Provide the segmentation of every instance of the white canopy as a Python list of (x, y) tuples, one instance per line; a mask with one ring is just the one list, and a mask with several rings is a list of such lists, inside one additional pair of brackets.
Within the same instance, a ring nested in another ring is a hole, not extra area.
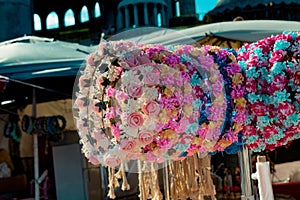
[(25, 36), (0, 43), (0, 75), (8, 76), (8, 77), (20, 80), (53, 76), (65, 76), (76, 75), (79, 68), (86, 58), (88, 54), (92, 52), (92, 48), (74, 43), (59, 41), (54, 41), (54, 39), (36, 37), (34, 36)]
[[(214, 36), (221, 37), (225, 39), (235, 40), (249, 42), (253, 42), (264, 38), (268, 36), (282, 33), (284, 31), (300, 31), (300, 22), (294, 21), (268, 20), (246, 20), (244, 21), (234, 21), (215, 23), (204, 25), (183, 29), (159, 29), (141, 28), (142, 30), (137, 29), (128, 31), (122, 39), (126, 40), (125, 39), (137, 42), (151, 44), (149, 43), (170, 44), (183, 44), (194, 43), (190, 41), (197, 40), (207, 37), (205, 36)], [(153, 31), (147, 32), (148, 29)], [(115, 38), (120, 39), (120, 36)]]

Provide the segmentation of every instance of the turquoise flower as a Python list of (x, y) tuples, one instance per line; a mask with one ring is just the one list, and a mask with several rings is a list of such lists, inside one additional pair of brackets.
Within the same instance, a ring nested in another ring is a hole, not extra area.
[(283, 34), (287, 35), (291, 35), (293, 40), (295, 40), (297, 38), (298, 34), (298, 32), (286, 31), (284, 31)]
[(198, 75), (197, 74), (193, 74), (191, 77), (190, 82), (192, 86), (200, 86), (200, 79)]
[(274, 104), (274, 100), (272, 96), (266, 95), (262, 94), (264, 95), (261, 95), (261, 100), (266, 104)]
[(175, 145), (174, 148), (175, 149), (179, 152), (183, 152), (187, 150), (188, 146), (187, 145), (189, 144), (183, 144), (179, 143)]
[(249, 77), (254, 79), (258, 78), (259, 74), (256, 70), (256, 68), (255, 67), (251, 67), (247, 70), (246, 71), (246, 75)]
[(238, 63), (240, 66), (242, 70), (246, 70), (247, 69), (247, 65), (245, 61), (238, 61)]
[(238, 53), (247, 52), (247, 50), (243, 45), (240, 49), (239, 47)]
[(256, 93), (249, 93), (248, 96), (248, 101), (251, 103), (253, 103), (259, 100), (261, 100), (261, 98), (258, 94), (257, 96)]
[(265, 68), (267, 67), (262, 67), (257, 71), (260, 72), (261, 76), (262, 79), (266, 79), (266, 77), (267, 77), (269, 73), (267, 69)]
[(288, 93), (287, 92), (285, 88), (283, 91), (278, 91), (274, 92), (274, 101), (278, 103), (285, 101), (286, 101), (290, 102), (291, 100), (289, 98), (290, 94)]
[(248, 145), (249, 144), (253, 144), (258, 138), (258, 136), (256, 135), (251, 135), (253, 136), (246, 137)]
[(183, 62), (190, 62), (192, 60), (191, 57), (188, 56), (184, 54), (183, 53), (180, 57), (180, 61)]
[(196, 123), (191, 123), (193, 124), (189, 124), (187, 127), (185, 132), (188, 133), (193, 133), (191, 134), (196, 135), (196, 132), (198, 128), (198, 124)]
[(257, 118), (258, 122), (257, 126), (258, 126), (260, 130), (263, 130), (265, 126), (268, 126), (270, 124), (271, 120), (268, 116), (258, 116)]
[(193, 103), (192, 105), (194, 109), (195, 110), (199, 110), (202, 105), (202, 101), (200, 99), (196, 99)]
[(281, 129), (277, 127), (276, 128), (276, 129), (278, 133), (275, 135), (274, 136), (276, 140), (279, 140), (285, 137), (285, 136), (282, 129)]
[(271, 136), (267, 139), (266, 140), (268, 144), (276, 144), (277, 140), (272, 136)]
[(288, 119), (292, 124), (297, 125), (299, 122), (299, 116), (300, 118), (299, 114), (293, 113), (293, 114), (287, 117), (287, 121)]
[(260, 142), (259, 147), (253, 149), (254, 152), (260, 152), (265, 150), (266, 146), (266, 144), (265, 143), (261, 143)]
[(171, 51), (174, 51), (175, 50), (173, 45), (167, 45), (166, 48)]
[(274, 45), (274, 51), (279, 50), (285, 50), (286, 49), (290, 46), (290, 42), (288, 42), (284, 40), (277, 40)]
[(283, 69), (284, 70), (286, 69), (286, 65), (282, 62), (278, 62), (274, 63), (274, 64), (270, 70), (271, 74), (274, 76), (279, 75), (277, 74), (282, 74), (284, 75)]
[(245, 120), (244, 124), (249, 125), (247, 124), (251, 124), (253, 119), (251, 115), (249, 115), (245, 118), (247, 119)]
[(262, 52), (262, 48), (257, 48), (252, 51), (256, 54), (254, 55), (257, 55), (260, 60), (265, 60), (264, 55)]
[(288, 83), (288, 86), (290, 86), (292, 90), (292, 91), (296, 91), (298, 88), (299, 87), (294, 84), (294, 80), (292, 79), (290, 79)]

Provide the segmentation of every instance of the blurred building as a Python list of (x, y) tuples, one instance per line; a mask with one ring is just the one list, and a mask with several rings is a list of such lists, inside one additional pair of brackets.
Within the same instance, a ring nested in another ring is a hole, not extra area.
[(244, 0), (240, 1), (232, 0), (219, 0), (216, 5), (214, 9), (209, 12), (205, 15), (204, 20), (207, 23), (219, 22), (224, 21), (231, 21), (237, 19), (251, 20), (258, 19), (281, 20), (285, 20), (300, 21), (300, 0)]
[(33, 10), (31, 2), (31, 0), (0, 0), (0, 28), (1, 26), (0, 33), (0, 41), (2, 41), (14, 38), (25, 35), (26, 34), (32, 34), (33, 32), (33, 25), (32, 16)]
[(75, 0), (71, 1), (65, 0), (54, 0), (50, 1), (40, 0), (33, 0), (33, 6), (34, 34), (40, 36), (51, 37), (62, 40), (87, 44), (92, 43), (97, 44), (102, 33), (109, 35), (117, 33), (128, 29), (146, 26), (168, 27), (181, 26), (186, 26), (195, 25), (198, 21), (196, 14), (195, 0), (107, 0)]

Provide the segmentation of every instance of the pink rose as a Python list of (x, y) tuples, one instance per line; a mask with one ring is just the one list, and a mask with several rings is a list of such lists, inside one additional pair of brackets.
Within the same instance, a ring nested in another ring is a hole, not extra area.
[(115, 92), (115, 98), (119, 100), (128, 100), (129, 99), (128, 95), (124, 92), (117, 90)]
[(292, 115), (295, 111), (296, 110), (294, 105), (291, 104), (286, 102), (281, 102), (280, 104), (279, 102), (278, 109), (279, 113), (278, 113), (279, 115), (282, 114), (284, 118), (285, 117)]
[(131, 150), (135, 149), (136, 145), (136, 142), (133, 140), (124, 139), (120, 141), (120, 148), (125, 151), (133, 151)]
[(138, 112), (134, 112), (132, 113), (128, 116), (127, 121), (128, 125), (133, 128), (137, 128), (143, 125), (144, 121), (143, 116)]
[(300, 85), (300, 71), (297, 71), (293, 74), (294, 84), (298, 86)]
[(243, 134), (247, 136), (251, 136), (256, 135), (256, 130), (254, 126), (251, 125), (247, 125), (243, 127), (242, 132)]
[(189, 135), (183, 135), (181, 139), (180, 143), (185, 144), (190, 144), (192, 141), (194, 137), (195, 136)]
[(97, 165), (100, 164), (100, 163), (96, 156), (92, 155), (90, 155), (89, 159), (88, 157), (89, 162), (93, 164), (93, 165)]
[(115, 89), (110, 86), (106, 89), (106, 93), (108, 97), (113, 97), (115, 93)]
[(127, 55), (125, 58), (124, 56), (124, 61), (127, 63), (130, 68), (132, 68), (138, 66), (140, 64), (135, 55), (132, 55), (131, 54)]
[(286, 54), (286, 52), (282, 50), (277, 50), (273, 52), (271, 57), (269, 61), (273, 63), (275, 62), (279, 62), (283, 60)]
[(149, 101), (142, 107), (142, 111), (147, 115), (153, 116), (157, 116), (160, 112), (161, 108), (159, 104), (155, 101), (151, 100), (153, 101)]
[(283, 90), (288, 82), (288, 81), (286, 77), (287, 76), (280, 75), (278, 75), (274, 77), (274, 79), (271, 84), (272, 90), (272, 91), (279, 90)]
[(253, 115), (261, 116), (265, 116), (267, 110), (267, 106), (263, 103), (261, 102), (256, 102), (252, 104), (250, 108), (250, 110), (255, 114)]
[(144, 55), (137, 56), (138, 63), (139, 62), (142, 66), (143, 64), (147, 64), (151, 63), (151, 61), (148, 56), (149, 55), (144, 54)]
[(263, 135), (265, 139), (268, 139), (269, 137), (274, 135), (277, 134), (277, 131), (274, 125), (270, 126), (268, 126), (264, 127), (264, 131)]
[(138, 139), (139, 143), (140, 143), (144, 146), (148, 145), (149, 144), (153, 141), (153, 132), (148, 130), (143, 130), (145, 131), (141, 131), (138, 135)]
[(104, 157), (104, 161), (105, 165), (112, 167), (116, 167), (120, 165), (121, 161), (119, 157), (116, 156), (118, 155), (112, 154), (106, 154)]
[(154, 72), (149, 72), (144, 75), (144, 79), (143, 80), (145, 84), (150, 86), (157, 85), (160, 83), (159, 76)]
[(143, 89), (141, 85), (137, 83), (134, 82), (132, 83), (127, 87), (127, 91), (130, 96), (134, 98), (138, 98), (141, 97), (142, 93), (143, 93)]
[(257, 88), (257, 81), (255, 80), (247, 80), (245, 87), (247, 91), (251, 93), (252, 92), (256, 92)]
[(95, 55), (93, 52), (88, 58), (88, 64), (91, 66), (95, 66), (94, 57), (95, 59)]

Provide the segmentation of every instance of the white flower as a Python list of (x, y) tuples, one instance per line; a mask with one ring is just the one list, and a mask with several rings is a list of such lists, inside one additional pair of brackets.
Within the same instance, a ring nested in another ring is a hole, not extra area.
[(120, 129), (124, 131), (126, 134), (126, 135), (130, 136), (134, 138), (137, 138), (138, 130), (138, 128), (133, 128), (129, 126), (125, 125), (120, 125)]
[(154, 100), (158, 98), (158, 91), (154, 88), (150, 87), (152, 88), (147, 87), (145, 88), (144, 88), (142, 97), (141, 98), (149, 100)]

